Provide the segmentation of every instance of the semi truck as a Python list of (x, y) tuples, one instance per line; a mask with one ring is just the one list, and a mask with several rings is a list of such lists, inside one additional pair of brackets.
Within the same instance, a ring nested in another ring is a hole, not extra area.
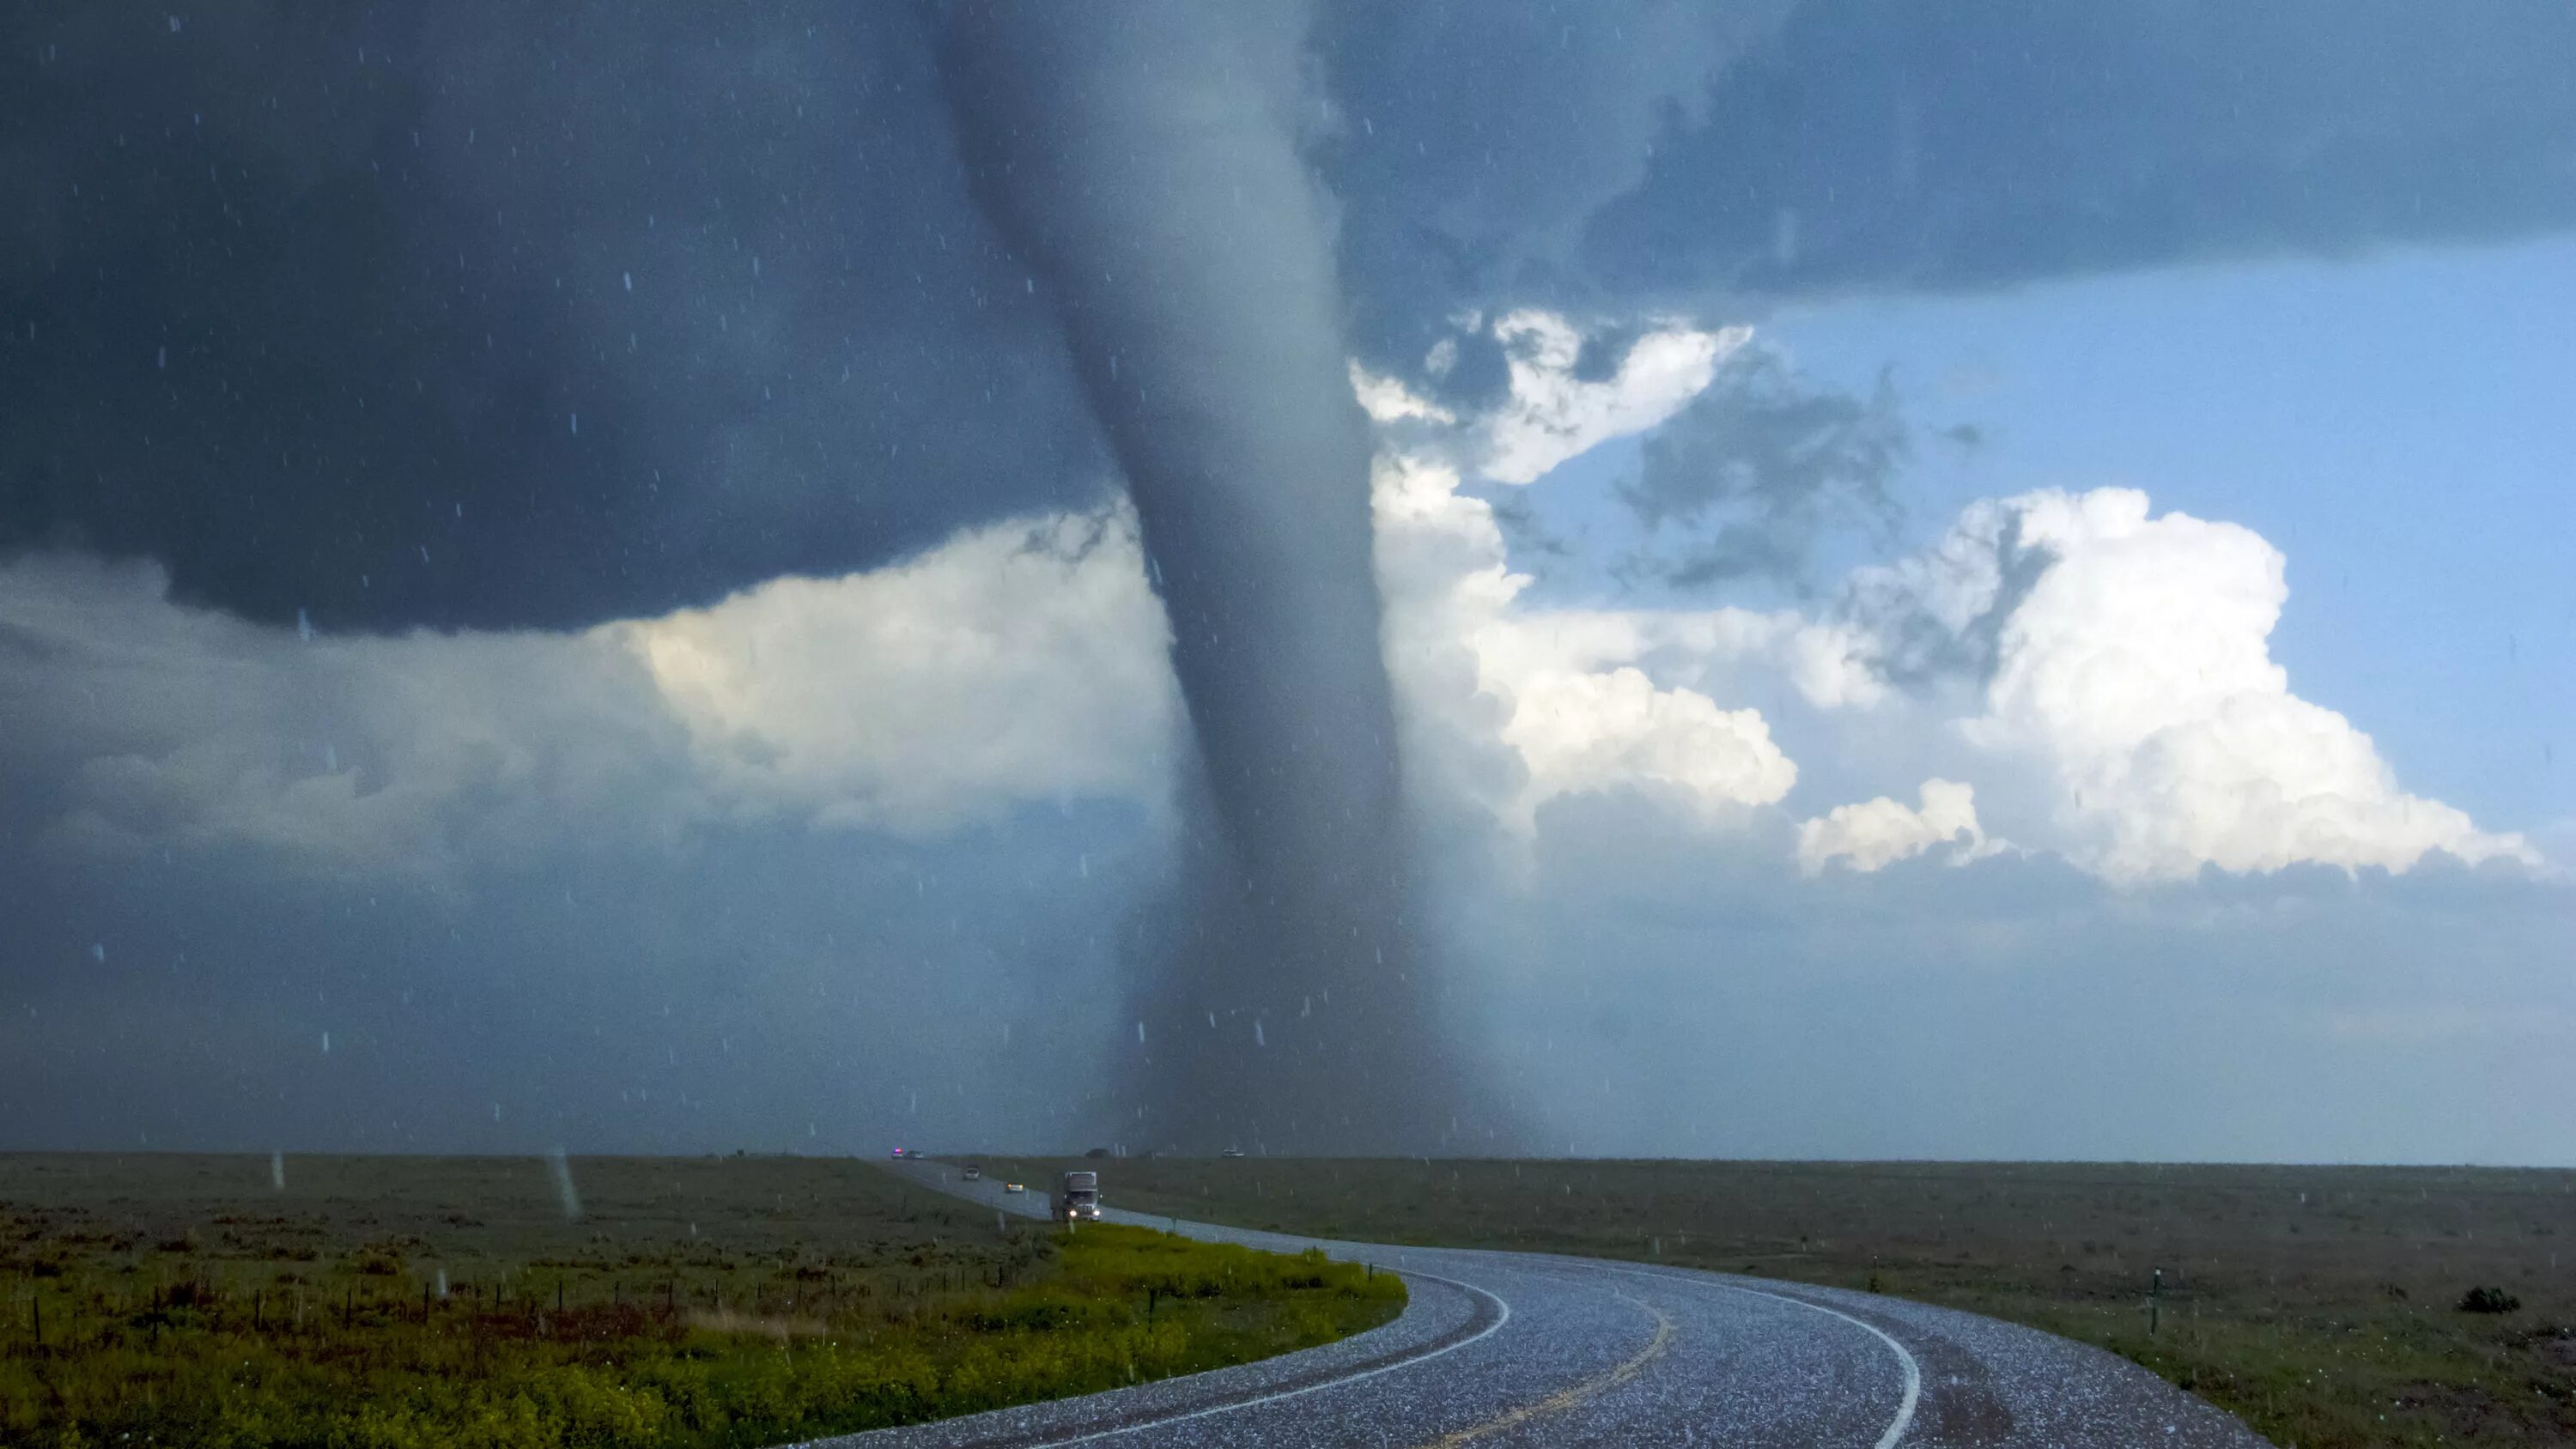
[(1097, 1172), (1088, 1170), (1069, 1170), (1061, 1173), (1053, 1202), (1053, 1216), (1056, 1221), (1068, 1225), (1081, 1220), (1098, 1221), (1100, 1209)]

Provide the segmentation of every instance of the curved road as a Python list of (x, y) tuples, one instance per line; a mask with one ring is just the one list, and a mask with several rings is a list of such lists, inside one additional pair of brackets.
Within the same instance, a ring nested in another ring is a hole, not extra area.
[[(1214, 1449), (1218, 1446), (1383, 1446), (1387, 1449), (1520, 1445), (1737, 1445), (2068, 1449), (2263, 1445), (2235, 1419), (2102, 1351), (1992, 1319), (1874, 1295), (1689, 1270), (1545, 1255), (1338, 1243), (1110, 1211), (1107, 1218), (1288, 1252), (1311, 1247), (1404, 1273), (1412, 1300), (1398, 1321), (1334, 1345), (1205, 1374), (939, 1422), (818, 1442), (853, 1449), (1017, 1449), (1094, 1443), (1109, 1449)], [(996, 1182), (969, 1184), (943, 1163), (894, 1165), (920, 1183), (1004, 1211), (1043, 1217), (1044, 1192), (1007, 1197)]]

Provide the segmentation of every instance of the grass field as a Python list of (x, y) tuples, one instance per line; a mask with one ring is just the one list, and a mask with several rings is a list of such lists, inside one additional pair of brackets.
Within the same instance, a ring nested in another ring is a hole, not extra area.
[[(2276, 1443), (2318, 1449), (2363, 1445), (2576, 1445), (2576, 1172), (2499, 1170), (2105, 1165), (1213, 1160), (1157, 1159), (1102, 1163), (1105, 1200), (1138, 1211), (1368, 1241), (1510, 1248), (1644, 1259), (1885, 1292), (2029, 1324), (2122, 1353), (2230, 1410)], [(2471, 1287), (2499, 1287), (2521, 1304), (2511, 1313), (2472, 1314), (2457, 1307)], [(1042, 1181), (1059, 1163), (987, 1159), (987, 1169)], [(2155, 1267), (2165, 1273), (2155, 1332), (2149, 1333), (2148, 1288)]]
[(12, 1445), (743, 1446), (930, 1418), (1191, 1372), (1336, 1339), (1393, 1318), (1404, 1301), (1400, 1280), (1361, 1269), (1090, 1224), (1073, 1234), (997, 1217), (848, 1160), (776, 1158), (538, 1160), (0, 1155), (0, 1442)]

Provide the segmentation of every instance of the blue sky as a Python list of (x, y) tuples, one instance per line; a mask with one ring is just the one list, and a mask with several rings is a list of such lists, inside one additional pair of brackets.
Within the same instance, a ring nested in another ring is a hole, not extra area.
[[(2576, 816), (2576, 778), (2564, 725), (2576, 716), (2576, 573), (2567, 556), (2576, 516), (2576, 240), (2514, 246), (2405, 251), (2352, 260), (2198, 265), (1961, 297), (1852, 300), (1785, 313), (1764, 330), (1813, 376), (1862, 390), (1891, 367), (1911, 418), (1925, 430), (1972, 423), (1985, 437), (1973, 450), (1925, 436), (1899, 485), (1908, 547), (1935, 536), (1967, 501), (2045, 486), (2137, 485), (2166, 508), (2251, 526), (2287, 555), (2290, 597), (2272, 647), (2298, 693), (2342, 712), (2373, 736), (2407, 788), (2461, 805), (2490, 828), (2529, 829)], [(1570, 462), (1536, 485), (1528, 501), (1546, 529), (1579, 540), (1576, 560), (1547, 569), (1540, 596), (1566, 599), (1612, 589), (1599, 568), (1635, 535), (1610, 487), (1635, 468), (1637, 441), (1623, 438)], [(1699, 602), (1779, 603), (1779, 594), (1754, 585), (1699, 597)]]

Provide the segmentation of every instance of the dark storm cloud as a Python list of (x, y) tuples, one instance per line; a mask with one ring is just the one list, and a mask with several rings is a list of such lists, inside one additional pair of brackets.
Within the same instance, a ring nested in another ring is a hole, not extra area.
[(2576, 10), (2539, 0), (2462, 9), (2392, 0), (2312, 0), (2249, 6), (2205, 0), (2081, 7), (2020, 0), (1931, 8), (1879, 0), (1864, 6), (1806, 6), (1719, 80), (1701, 122), (1668, 129), (1642, 185), (1597, 216), (1584, 242), (1587, 259), (1609, 286), (1787, 295), (1858, 288), (1968, 288), (2184, 260), (2300, 251), (2347, 256), (2392, 242), (2495, 239), (2564, 227), (2576, 214), (2576, 94), (2563, 80), (2576, 63)]
[(2393, 243), (2502, 239), (2568, 227), (2576, 208), (2576, 10), (2544, 0), (2461, 9), (2391, 0), (2244, 5), (2208, 0), (2100, 6), (2005, 0), (1933, 7), (1872, 0), (1787, 7), (1343, 6), (1326, 39), (1347, 116), (1323, 162), (1348, 204), (1344, 245), (1357, 331), (1374, 367), (1408, 374), (1459, 309), (1525, 301), (1616, 316), (1656, 305), (1742, 317), (1783, 298), (1861, 290), (1957, 290), (2207, 258), (2303, 253), (2350, 255)]
[(1644, 442), (1638, 474), (1619, 491), (1655, 540), (1628, 561), (1628, 569), (1686, 589), (1754, 574), (1800, 583), (1818, 537), (1831, 527), (1849, 527), (1884, 540), (1892, 534), (1900, 513), (1888, 485), (1911, 454), (1911, 436), (1893, 384), (1887, 377), (1866, 397), (1803, 380), (1778, 354), (1748, 346), (1725, 359), (1706, 391)]
[(933, 542), (960, 523), (1094, 497), (1106, 472), (1027, 270), (1002, 254), (966, 196), (924, 38), (907, 7), (794, 4), (750, 8), (209, 6), (184, 16), (69, 3), (16, 8), (0, 28), (11, 76), (0, 92), (0, 176), (13, 212), (0, 246), (0, 385), (12, 422), (0, 439), (0, 547), (35, 542), (162, 558), (181, 597), (320, 626), (579, 624), (701, 601), (784, 572), (843, 572)]
[[(792, 2), (753, 9), (225, 6), (173, 17), (53, 0), (0, 20), (0, 177), (12, 214), (0, 237), (0, 544), (58, 543), (167, 561), (181, 596), (328, 625), (562, 624), (657, 610), (788, 572), (842, 572), (917, 548), (960, 523), (1097, 496), (1103, 454), (1048, 303), (973, 206), (919, 12)], [(1384, 5), (1348, 2), (1318, 11), (1299, 137), (1329, 189), (1349, 346), (1452, 403), (1495, 396), (1504, 362), (1492, 339), (1470, 334), (1437, 379), (1419, 364), (1463, 311), (1530, 302), (1616, 318), (1655, 308), (1741, 318), (1776, 298), (1855, 289), (1965, 288), (2196, 258), (2516, 236), (2576, 219), (2576, 10), (2540, 0), (2460, 11), (2402, 3), (2062, 5)]]
[(1323, 203), (1299, 154), (1304, 14), (1292, 6), (1244, 13), (1183, 3), (1145, 6), (1117, 18), (1042, 2), (955, 7), (942, 51), (949, 94), (979, 195), (1056, 299), (1076, 370), (1120, 462), (1173, 629), (1172, 658), (1198, 739), (1201, 773), (1179, 903), (1145, 949), (1158, 963), (1142, 984), (1137, 1046), (1150, 1140), (1210, 1149), (1238, 1143), (1396, 1151), (1435, 1143), (1451, 1115), (1444, 1042), (1427, 1021), (1428, 980), (1407, 911), (1410, 871), (1372, 553), (1367, 422), (1350, 392)]
[(1500, 393), (1502, 354), (1491, 338), (1462, 338), (1457, 364), (1435, 379), (1411, 373), (1460, 308), (1515, 303), (1620, 310), (1575, 259), (1583, 233), (1598, 210), (1643, 181), (1660, 132), (1703, 113), (1709, 86), (1728, 62), (1790, 10), (1789, 0), (1725, 6), (1640, 0), (1585, 5), (1444, 3), (1384, 4), (1346, 0), (1325, 6), (1317, 41), (1341, 108), (1334, 134), (1319, 154), (1326, 175), (1345, 200), (1341, 250), (1353, 288), (1352, 339), (1379, 370), (1403, 369), (1449, 405), (1473, 407)]

